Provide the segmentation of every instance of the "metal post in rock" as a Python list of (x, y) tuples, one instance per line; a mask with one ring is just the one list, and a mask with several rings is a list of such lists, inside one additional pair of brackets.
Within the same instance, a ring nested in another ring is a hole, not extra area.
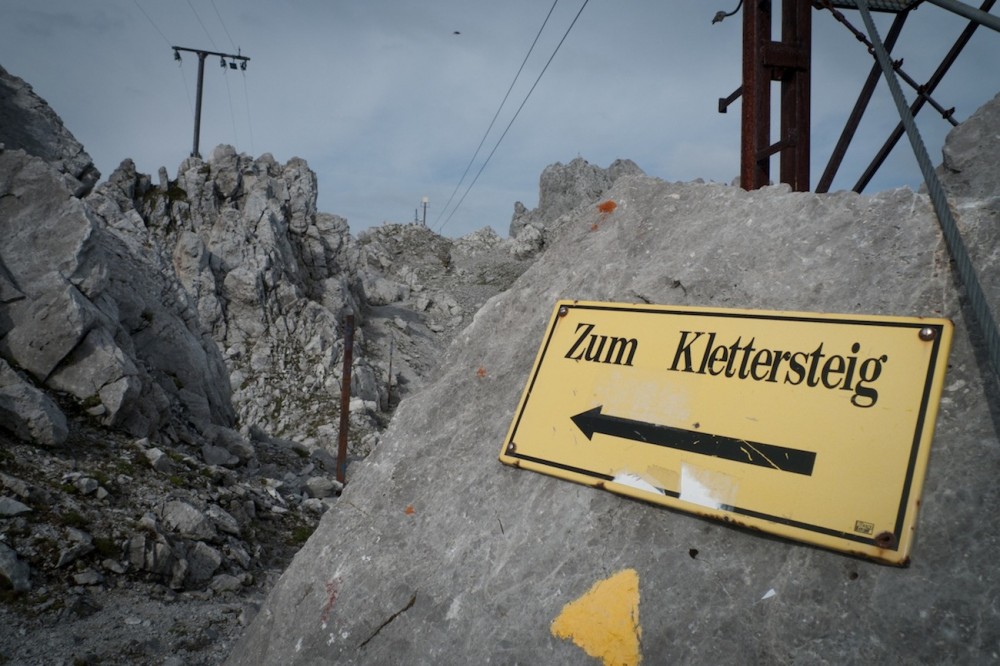
[(338, 446), (336, 479), (342, 484), (346, 484), (346, 466), (351, 386), (351, 371), (353, 352), (354, 314), (348, 314), (345, 319), (343, 369)]

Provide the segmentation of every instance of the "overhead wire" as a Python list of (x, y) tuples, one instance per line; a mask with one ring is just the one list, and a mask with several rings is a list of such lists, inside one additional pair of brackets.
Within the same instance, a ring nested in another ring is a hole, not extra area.
[[(240, 68), (242, 79), (247, 116), (248, 130), (250, 137), (250, 151), (252, 155), (255, 151), (253, 136), (249, 97), (246, 79), (246, 72), (244, 68)], [(214, 0), (209, 0), (223, 30), (227, 37), (232, 48), (239, 53), (240, 51), (227, 27), (223, 18)], [(238, 144), (239, 140), (231, 93), (229, 86), (228, 77), (226, 77), (227, 93), (229, 97), (229, 101), (234, 135)]]
[(210, 4), (211, 4), (227, 37), (228, 38), (233, 49), (239, 50), (231, 36), (214, 1), (216, 0), (210, 0)]
[(188, 4), (209, 40), (209, 41), (214, 49), (218, 50), (217, 46), (212, 38), (211, 34), (210, 34), (191, 1), (192, 0), (187, 0), (187, 4)]
[[(173, 45), (146, 10), (139, 4), (138, 0), (133, 0), (133, 4), (143, 15), (155, 31), (169, 47), (173, 48)], [(231, 90), (227, 75), (225, 78), (228, 99), (235, 143), (239, 144), (239, 135), (236, 122)], [(243, 75), (244, 96), (247, 109), (248, 127), (250, 135), (251, 151), (254, 152), (252, 124), (250, 116), (250, 109), (249, 96), (246, 84), (245, 70), (241, 70)], [(188, 4), (213, 48), (218, 48), (204, 23), (191, 1), (187, 0)], [(216, 5), (214, 0), (209, 0), (226, 35), (234, 49), (239, 51)], [(190, 109), (194, 113), (194, 107), (187, 80), (184, 76), (183, 70), (180, 65), (178, 68)]]
[(152, 26), (156, 32), (160, 35), (167, 44), (170, 45), (170, 42), (164, 34), (149, 15), (142, 7), (138, 2), (138, 0), (133, 0), (133, 2), (139, 10), (146, 18)]
[(233, 105), (231, 90), (228, 79), (228, 72), (224, 62), (223, 64), (224, 74), (224, 79), (227, 90), (227, 98), (228, 100), (235, 143), (238, 149), (239, 143), (239, 139), (235, 117), (235, 111)]
[(531, 87), (488, 156), (483, 163), (475, 176), (466, 189), (461, 198), (447, 218), (437, 229), (438, 234), (445, 227), (458, 210), (492, 158), (528, 100), (573, 28), (590, 0), (585, 0), (562, 37)]
[[(138, 0), (132, 0), (137, 8), (142, 13), (153, 28), (161, 37), (168, 46), (173, 47), (170, 41), (152, 18), (139, 3)], [(188, 86), (187, 81), (184, 77), (183, 70), (179, 63), (178, 68), (178, 72), (182, 81), (189, 106), (189, 110), (194, 113), (194, 106)]]
[(241, 70), (247, 116), (248, 128), (250, 144), (250, 152), (253, 156), (255, 153), (254, 138), (252, 126), (252, 122), (250, 112), (250, 103), (245, 70)]
[(467, 166), (449, 198), (436, 217), (434, 224), (438, 222), (452, 202), (464, 181), (476, 159), (513, 89), (540, 37), (559, 0), (555, 0), (537, 33), (509, 87)]
[[(255, 153), (252, 125), (252, 121), (250, 113), (250, 104), (246, 76), (246, 70), (241, 68), (242, 79), (246, 109), (251, 154)], [(214, 0), (209, 0), (223, 29), (232, 47), (239, 53), (241, 51), (233, 39), (218, 8)], [(234, 134), (236, 134), (236, 128), (235, 117), (233, 114)], [(230, 97), (230, 104), (232, 107), (232, 102)]]

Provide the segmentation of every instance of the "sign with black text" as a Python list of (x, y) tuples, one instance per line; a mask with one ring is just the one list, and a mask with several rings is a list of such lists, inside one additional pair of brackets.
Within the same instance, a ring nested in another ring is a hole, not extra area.
[(907, 563), (952, 337), (953, 324), (945, 319), (819, 314), (563, 301), (556, 306), (500, 456), (503, 463), (602, 488), (620, 494), (894, 564)]

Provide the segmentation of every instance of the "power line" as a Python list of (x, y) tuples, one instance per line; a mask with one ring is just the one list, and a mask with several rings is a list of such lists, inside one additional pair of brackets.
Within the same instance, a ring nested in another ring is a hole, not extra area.
[(494, 125), (528, 60), (559, 0), (554, 1), (523, 61), (481, 140), (460, 179), (444, 207), (441, 210), (435, 220), (435, 224), (439, 221), (459, 190)]
[(154, 29), (163, 39), (169, 46), (171, 43), (145, 10), (139, 5), (138, 0), (133, 0), (133, 2), (140, 11), (147, 19)]
[(222, 26), (225, 33), (231, 44), (232, 48), (239, 50), (231, 36), (226, 26), (216, 5), (214, 0), (210, 0), (212, 6)]
[(211, 35), (202, 21), (194, 6), (191, 1), (192, 0), (187, 0), (187, 4), (188, 4), (209, 40), (213, 48), (218, 49)]
[[(245, 70), (241, 69), (244, 95), (247, 113), (248, 130), (250, 135), (250, 152), (254, 153), (252, 125), (250, 115), (250, 105), (247, 87)], [(227, 28), (224, 20), (220, 13), (214, 0), (209, 1), (233, 49), (240, 51)], [(234, 136), (238, 145), (239, 141), (231, 92), (228, 80), (226, 76), (227, 93), (229, 100)]]
[(227, 90), (227, 96), (230, 112), (234, 136), (234, 140), (237, 150), (239, 150), (239, 139), (235, 117), (231, 91), (228, 79), (228, 74), (225, 70), (225, 63), (223, 63), (224, 73), (224, 78)]
[(244, 93), (247, 115), (248, 129), (250, 137), (250, 151), (252, 155), (255, 154), (255, 150), (251, 116), (250, 113), (250, 103), (245, 71), (241, 71), (242, 75)]
[[(142, 7), (138, 2), (138, 0), (133, 0), (133, 2), (137, 8), (145, 17), (153, 28), (163, 39), (168, 46), (172, 44), (171, 43), (146, 11)], [(183, 84), (189, 105), (189, 109), (193, 112), (194, 106), (186, 79), (184, 77), (183, 71), (180, 63), (178, 63), (178, 71)]]
[(437, 231), (440, 232), (458, 210), (468, 194), (477, 181), (508, 132), (556, 55), (589, 1), (585, 0), (582, 5), (535, 81), (490, 153), (484, 161), (476, 175), (463, 194), (461, 198), (444, 223), (440, 225)]
[(178, 72), (182, 81), (186, 95), (189, 105), (189, 110), (194, 113), (194, 104), (192, 100), (189, 87), (188, 87), (186, 78), (184, 76), (183, 67), (182, 63), (178, 62)]

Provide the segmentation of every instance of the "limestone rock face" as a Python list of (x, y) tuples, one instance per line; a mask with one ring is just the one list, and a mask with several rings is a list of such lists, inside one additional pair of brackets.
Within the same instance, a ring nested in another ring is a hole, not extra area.
[(996, 168), (982, 168), (982, 155), (995, 154), (1000, 150), (1000, 93), (995, 98), (980, 108), (968, 119), (948, 134), (943, 149), (943, 162), (938, 170), (948, 187), (950, 196), (963, 197), (995, 198), (1000, 192), (1000, 174)]
[(177, 286), (146, 260), (140, 247), (130, 247), (89, 205), (69, 192), (60, 173), (40, 159), (15, 149), (0, 152), (0, 233), (6, 240), (0, 248), (0, 262), (11, 294), (0, 306), (0, 355), (49, 389), (69, 394), (101, 422), (141, 437), (153, 433), (166, 421), (172, 403), (184, 409), (194, 424), (232, 423), (220, 353), (196, 328), (183, 300), (176, 299)]
[[(994, 471), (1000, 463), (1000, 443), (991, 411), (997, 400), (996, 378), (982, 363), (981, 337), (970, 329), (937, 221), (926, 197), (904, 189), (871, 195), (793, 193), (784, 185), (751, 192), (713, 184), (672, 184), (641, 176), (620, 177), (605, 195), (620, 205), (606, 216), (594, 207), (578, 208), (559, 225), (544, 253), (506, 292), (488, 301), (442, 357), (443, 374), (401, 404), (381, 444), (355, 471), (342, 496), (281, 578), (228, 663), (389, 663), (403, 653), (410, 662), (582, 664), (584, 650), (555, 632), (554, 621), (568, 605), (617, 572), (631, 571), (639, 583), (635, 626), (644, 663), (850, 663), (880, 661), (971, 662), (992, 658), (1000, 641), (1000, 570), (994, 565), (1000, 526), (980, 509), (1000, 501)], [(897, 569), (707, 521), (553, 478), (503, 466), (496, 461), (554, 304), (559, 298), (822, 312), (944, 316), (957, 324), (910, 567)], [(988, 285), (1000, 272), (989, 225), (964, 225), (969, 246), (984, 248), (976, 266)], [(996, 152), (973, 159), (967, 168), (996, 169)], [(973, 193), (981, 202), (997, 197), (996, 190)]]
[(61, 120), (45, 101), (40, 98), (27, 83), (0, 67), (0, 146), (9, 149), (21, 149), (50, 163), (62, 174), (66, 184), (75, 196), (85, 196), (99, 180), (100, 174), (81, 144), (66, 129)]
[(64, 443), (68, 432), (65, 416), (48, 396), (16, 373), (5, 360), (0, 359), (0, 420), (18, 437), (46, 446), (54, 446)]
[[(170, 296), (185, 308), (186, 322), (195, 328), (203, 345), (214, 350), (210, 357), (189, 348), (196, 363), (207, 363), (226, 377), (215, 389), (224, 402), (231, 395), (237, 422), (280, 436), (319, 444), (330, 439), (329, 424), (336, 422), (339, 400), (344, 314), (361, 309), (355, 270), (361, 260), (343, 219), (315, 212), (316, 179), (303, 160), (293, 159), (281, 166), (269, 154), (254, 159), (221, 145), (206, 161), (189, 157), (178, 169), (177, 178), (155, 186), (127, 160), (87, 201), (123, 243), (146, 257), (159, 274), (170, 276), (176, 286)], [(366, 400), (380, 401), (377, 385), (356, 388)], [(364, 354), (356, 353), (357, 373), (364, 377), (368, 367)], [(155, 331), (150, 340), (162, 337), (164, 331)], [(211, 412), (212, 399), (202, 409)]]
[(616, 159), (606, 170), (578, 156), (567, 164), (555, 163), (545, 168), (540, 176), (539, 187), (539, 206), (529, 211), (520, 202), (516, 203), (509, 231), (510, 237), (516, 239), (523, 235), (527, 227), (533, 227), (531, 242), (540, 243), (542, 232), (556, 220), (581, 205), (597, 201), (607, 192), (618, 178), (629, 175), (643, 175), (641, 168), (632, 161), (625, 159)]
[[(966, 246), (975, 266), (990, 266), (997, 262), (1000, 251), (1000, 165), (994, 156), (1000, 155), (1000, 93), (989, 102), (976, 111), (972, 116), (949, 133), (943, 149), (944, 160), (937, 170), (962, 233), (976, 242), (966, 241)], [(1000, 318), (1000, 272), (979, 270), (979, 279), (995, 320)]]

